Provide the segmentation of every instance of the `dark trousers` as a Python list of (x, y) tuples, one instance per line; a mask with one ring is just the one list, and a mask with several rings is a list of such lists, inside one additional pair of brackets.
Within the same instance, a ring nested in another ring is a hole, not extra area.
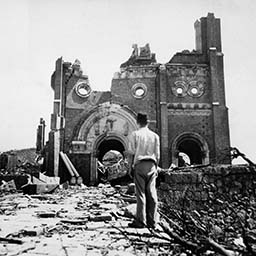
[(156, 186), (157, 170), (156, 166), (154, 162), (149, 160), (144, 160), (135, 165), (134, 180), (136, 189), (137, 207), (137, 211), (136, 218), (137, 216), (137, 221), (145, 225), (153, 227), (157, 224), (157, 197)]

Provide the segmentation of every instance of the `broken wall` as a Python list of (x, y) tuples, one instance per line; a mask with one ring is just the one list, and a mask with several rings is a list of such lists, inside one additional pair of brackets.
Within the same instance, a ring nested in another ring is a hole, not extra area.
[(184, 207), (187, 209), (202, 209), (209, 203), (221, 203), (221, 200), (226, 201), (232, 200), (238, 196), (242, 198), (248, 198), (255, 201), (256, 195), (256, 168), (245, 165), (238, 165), (234, 166), (228, 165), (218, 165), (220, 166), (215, 166), (193, 169), (186, 168), (182, 170), (170, 172), (170, 171), (164, 169), (160, 176), (162, 176), (162, 180), (158, 189), (158, 193), (160, 201), (167, 204), (169, 207), (179, 209)]

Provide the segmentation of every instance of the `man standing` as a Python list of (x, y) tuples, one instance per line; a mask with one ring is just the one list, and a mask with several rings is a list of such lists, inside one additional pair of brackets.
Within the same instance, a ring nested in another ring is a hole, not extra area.
[(136, 190), (137, 205), (137, 209), (136, 220), (129, 224), (129, 227), (140, 228), (147, 226), (152, 228), (156, 228), (157, 220), (157, 195), (156, 188), (157, 166), (159, 161), (160, 155), (160, 149), (159, 136), (148, 128), (148, 122), (146, 114), (138, 113), (137, 118), (137, 122), (139, 129), (132, 133), (130, 143), (130, 150), (133, 157), (132, 166), (134, 169), (134, 179)]

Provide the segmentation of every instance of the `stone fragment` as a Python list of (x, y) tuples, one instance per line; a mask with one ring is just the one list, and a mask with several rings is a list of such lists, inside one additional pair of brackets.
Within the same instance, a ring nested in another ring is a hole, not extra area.
[(44, 184), (28, 184), (24, 186), (23, 186), (22, 190), (23, 189), (24, 194), (34, 194), (49, 193), (56, 189), (59, 185), (57, 184), (46, 184), (42, 183)]
[(56, 217), (56, 212), (40, 212), (42, 213), (38, 213), (38, 217), (43, 218), (51, 218)]
[(42, 234), (43, 234), (44, 230), (44, 228), (40, 227), (35, 227), (32, 229), (27, 229), (22, 232), (24, 236), (38, 236)]
[(3, 183), (0, 187), (0, 191), (16, 191), (16, 186), (14, 180), (12, 180), (7, 182), (3, 181), (1, 182)]
[(88, 219), (62, 219), (61, 222), (64, 223), (75, 225), (83, 225), (87, 223)]
[(89, 217), (89, 220), (94, 222), (107, 221), (111, 221), (112, 219), (112, 215), (108, 213), (104, 213), (106, 214), (102, 214), (97, 216), (96, 215), (92, 216)]
[(60, 182), (60, 177), (51, 177), (47, 176), (42, 173), (38, 173), (38, 179), (44, 182), (44, 183), (51, 184), (59, 184)]
[(134, 183), (130, 183), (128, 186), (128, 188), (126, 192), (126, 194), (133, 195), (135, 194), (135, 184)]
[(135, 218), (136, 216), (136, 210), (137, 204), (131, 204), (127, 206), (124, 208), (124, 216), (130, 218)]

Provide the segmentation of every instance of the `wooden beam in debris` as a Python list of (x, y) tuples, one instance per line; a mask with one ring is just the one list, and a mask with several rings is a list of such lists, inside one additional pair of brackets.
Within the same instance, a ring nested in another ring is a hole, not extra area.
[(0, 242), (8, 243), (15, 244), (21, 244), (24, 242), (21, 240), (9, 238), (0, 237)]
[(75, 185), (76, 183), (76, 178), (74, 173), (67, 159), (66, 154), (65, 154), (62, 152), (60, 152), (61, 159), (62, 159), (68, 171), (71, 176), (70, 183), (71, 185)]
[(235, 256), (236, 254), (235, 252), (225, 249), (224, 247), (213, 240), (214, 239), (207, 238), (205, 241), (206, 245), (207, 245), (216, 252), (222, 255), (227, 256)]
[(175, 242), (194, 252), (195, 252), (201, 248), (197, 245), (198, 244), (186, 240), (181, 237), (171, 229), (166, 221), (162, 221), (161, 223), (160, 221), (160, 225), (163, 229), (165, 233), (166, 232), (174, 241)]
[(64, 153), (66, 156), (66, 158), (75, 176), (77, 180), (76, 181), (78, 185), (81, 185), (83, 181), (82, 177), (80, 176), (73, 164), (67, 155)]

